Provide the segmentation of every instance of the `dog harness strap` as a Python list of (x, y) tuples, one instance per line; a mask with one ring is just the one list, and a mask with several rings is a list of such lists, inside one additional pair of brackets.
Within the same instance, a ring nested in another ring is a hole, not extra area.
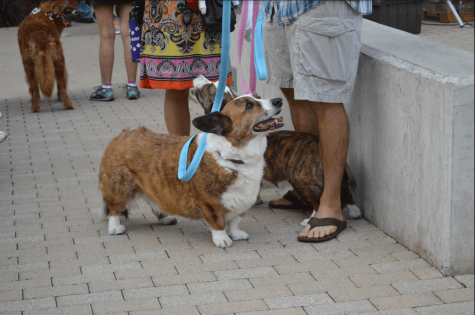
[[(223, 1), (223, 8), (221, 54), (221, 60), (218, 86), (213, 106), (211, 112), (215, 112), (220, 110), (225, 90), (229, 66), (230, 44), (230, 31), (231, 9), (231, 1)], [(200, 163), (206, 148), (206, 143), (207, 133), (203, 133), (202, 137), (197, 149), (188, 169), (186, 168), (187, 162), (188, 151), (192, 140), (196, 135), (189, 139), (183, 147), (180, 156), (178, 168), (178, 179), (188, 182), (194, 175)]]
[(178, 178), (183, 181), (188, 182), (193, 176), (200, 163), (205, 151), (206, 145), (207, 133), (204, 133), (202, 137), (199, 145), (187, 170), (187, 163), (187, 158), (190, 144), (196, 135), (192, 136), (185, 144), (182, 149), (180, 156), (178, 170)]
[(254, 57), (255, 59), (255, 69), (257, 76), (258, 80), (265, 80), (267, 77), (267, 73), (264, 53), (263, 34), (264, 12), (264, 3), (261, 5), (253, 39), (255, 44), (256, 49)]

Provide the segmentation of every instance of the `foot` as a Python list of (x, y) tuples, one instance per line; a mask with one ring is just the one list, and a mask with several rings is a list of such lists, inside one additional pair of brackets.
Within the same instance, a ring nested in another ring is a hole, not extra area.
[(114, 97), (112, 88), (102, 88), (102, 86), (98, 86), (94, 87), (95, 90), (91, 95), (89, 99), (89, 100), (94, 101), (110, 101), (114, 100)]
[[(307, 224), (303, 230), (299, 233), (299, 237), (313, 238), (317, 239), (333, 234), (337, 229), (337, 227), (332, 225), (326, 226), (316, 227), (308, 232), (310, 225)], [(344, 221), (344, 217), (343, 217), (341, 209), (336, 211), (330, 208), (321, 205), (318, 209), (317, 214), (316, 212), (315, 218), (319, 219), (328, 218), (334, 218), (339, 220)]]
[(212, 234), (212, 238), (214, 243), (217, 247), (223, 248), (230, 247), (232, 244), (233, 243), (231, 239), (227, 234), (225, 230), (211, 230)]
[(140, 91), (138, 90), (137, 86), (130, 86), (127, 84), (123, 86), (123, 88), (126, 93), (127, 99), (132, 100), (138, 99), (140, 95)]
[(295, 191), (296, 190), (291, 190), (286, 193), (282, 198), (272, 201), (269, 202), (269, 206), (272, 208), (281, 209), (303, 209), (301, 210), (309, 209), (313, 209), (313, 206), (311, 205), (306, 204), (300, 200)]
[(235, 241), (240, 240), (245, 240), (249, 239), (249, 235), (246, 232), (239, 229), (229, 230), (230, 237)]
[(171, 216), (167, 216), (167, 217), (160, 219), (159, 218), (159, 223), (162, 225), (176, 225), (177, 223), (177, 219), (175, 217)]

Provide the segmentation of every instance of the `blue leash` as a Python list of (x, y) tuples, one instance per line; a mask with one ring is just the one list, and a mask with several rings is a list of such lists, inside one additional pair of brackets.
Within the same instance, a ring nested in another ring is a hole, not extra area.
[(265, 60), (264, 53), (263, 29), (264, 17), (264, 2), (261, 2), (261, 6), (256, 24), (254, 36), (254, 43), (255, 49), (254, 60), (256, 72), (256, 75), (259, 80), (265, 80), (267, 77), (267, 73)]
[[(219, 111), (221, 106), (225, 90), (229, 66), (230, 46), (231, 1), (223, 1), (223, 16), (222, 35), (221, 62), (218, 87), (211, 112)], [(188, 159), (187, 158), (190, 144), (196, 135), (192, 136), (185, 144), (182, 149), (180, 156), (178, 168), (178, 178), (183, 181), (188, 182), (194, 175), (203, 157), (206, 147), (207, 133), (203, 133), (203, 135), (193, 158), (187, 170)]]

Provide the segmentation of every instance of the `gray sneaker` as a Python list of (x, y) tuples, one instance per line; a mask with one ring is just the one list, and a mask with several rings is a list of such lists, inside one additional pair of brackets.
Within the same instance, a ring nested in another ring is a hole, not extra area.
[(137, 86), (130, 86), (126, 84), (126, 85), (123, 86), (124, 91), (126, 92), (126, 95), (129, 100), (133, 100), (138, 99), (140, 95), (140, 91), (138, 90)]
[(95, 92), (92, 93), (89, 99), (89, 100), (94, 101), (111, 101), (115, 99), (112, 88), (106, 89), (107, 88), (102, 88), (102, 86), (96, 86), (95, 88), (94, 86)]

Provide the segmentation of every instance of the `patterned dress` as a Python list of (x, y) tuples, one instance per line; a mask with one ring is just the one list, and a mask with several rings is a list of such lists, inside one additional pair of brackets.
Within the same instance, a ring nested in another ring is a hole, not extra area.
[[(219, 74), (221, 47), (221, 32), (206, 29), (203, 24), (203, 19), (198, 9), (198, 0), (146, 0), (142, 35), (140, 87), (154, 89), (171, 89), (180, 90), (192, 88), (193, 84), (192, 80), (198, 75), (203, 75), (210, 80), (214, 81), (219, 79)], [(231, 71), (229, 68), (227, 84), (232, 82)]]

